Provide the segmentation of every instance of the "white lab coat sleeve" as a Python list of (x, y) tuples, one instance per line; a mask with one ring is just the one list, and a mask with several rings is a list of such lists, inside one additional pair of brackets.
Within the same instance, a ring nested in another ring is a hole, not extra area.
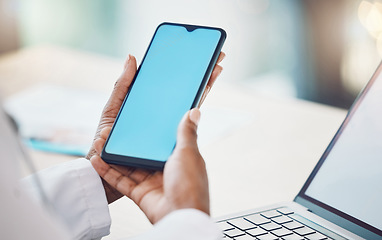
[(144, 240), (148, 239), (153, 240), (180, 240), (178, 239), (187, 240), (220, 240), (223, 238), (223, 234), (214, 221), (205, 213), (195, 209), (181, 209), (173, 212), (166, 216), (156, 224), (155, 224), (153, 228), (147, 232), (143, 234), (131, 239), (132, 240)]
[[(100, 178), (88, 160), (82, 158), (57, 165), (43, 170), (36, 173), (40, 181), (46, 196), (53, 210), (53, 214), (61, 220), (67, 228), (73, 239), (100, 239), (104, 236), (109, 234), (111, 222), (108, 205), (104, 189)], [(21, 180), (21, 187), (27, 191), (33, 198), (42, 203), (41, 195), (34, 179), (32, 175)]]

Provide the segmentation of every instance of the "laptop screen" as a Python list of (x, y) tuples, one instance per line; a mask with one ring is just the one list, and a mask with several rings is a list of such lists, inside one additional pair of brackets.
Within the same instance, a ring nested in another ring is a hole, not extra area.
[[(382, 230), (382, 184), (382, 75), (380, 66), (372, 79), (354, 104), (349, 112), (347, 117), (311, 175), (299, 195), (299, 196), (312, 201), (324, 208), (337, 214), (349, 220), (357, 223), (362, 222), (367, 228), (370, 227)], [(375, 232), (380, 234), (380, 230)]]

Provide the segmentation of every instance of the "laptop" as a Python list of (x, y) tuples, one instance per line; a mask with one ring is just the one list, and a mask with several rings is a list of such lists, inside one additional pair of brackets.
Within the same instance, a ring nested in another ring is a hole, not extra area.
[(282, 239), (286, 240), (313, 239), (368, 239), (377, 240), (382, 239), (382, 62), (374, 74), (372, 78), (354, 102), (342, 124), (307, 180), (293, 202), (282, 203), (226, 216), (216, 219), (217, 224), (222, 229), (226, 239), (244, 240), (249, 239)]

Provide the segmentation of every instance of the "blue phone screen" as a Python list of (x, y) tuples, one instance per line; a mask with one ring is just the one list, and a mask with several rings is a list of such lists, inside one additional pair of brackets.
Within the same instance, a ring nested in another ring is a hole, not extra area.
[(176, 142), (177, 127), (182, 117), (191, 107), (221, 36), (219, 30), (200, 28), (189, 32), (184, 26), (168, 25), (161, 25), (157, 31), (147, 52), (135, 81), (112, 132), (105, 149), (106, 153), (162, 161), (166, 161), (171, 154)]

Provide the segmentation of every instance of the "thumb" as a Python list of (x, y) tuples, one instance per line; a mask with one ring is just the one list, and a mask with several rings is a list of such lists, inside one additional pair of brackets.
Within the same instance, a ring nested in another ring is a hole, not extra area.
[(193, 146), (197, 147), (197, 128), (200, 118), (200, 112), (198, 108), (194, 108), (186, 113), (179, 124), (177, 136), (177, 144), (176, 142), (177, 147)]

